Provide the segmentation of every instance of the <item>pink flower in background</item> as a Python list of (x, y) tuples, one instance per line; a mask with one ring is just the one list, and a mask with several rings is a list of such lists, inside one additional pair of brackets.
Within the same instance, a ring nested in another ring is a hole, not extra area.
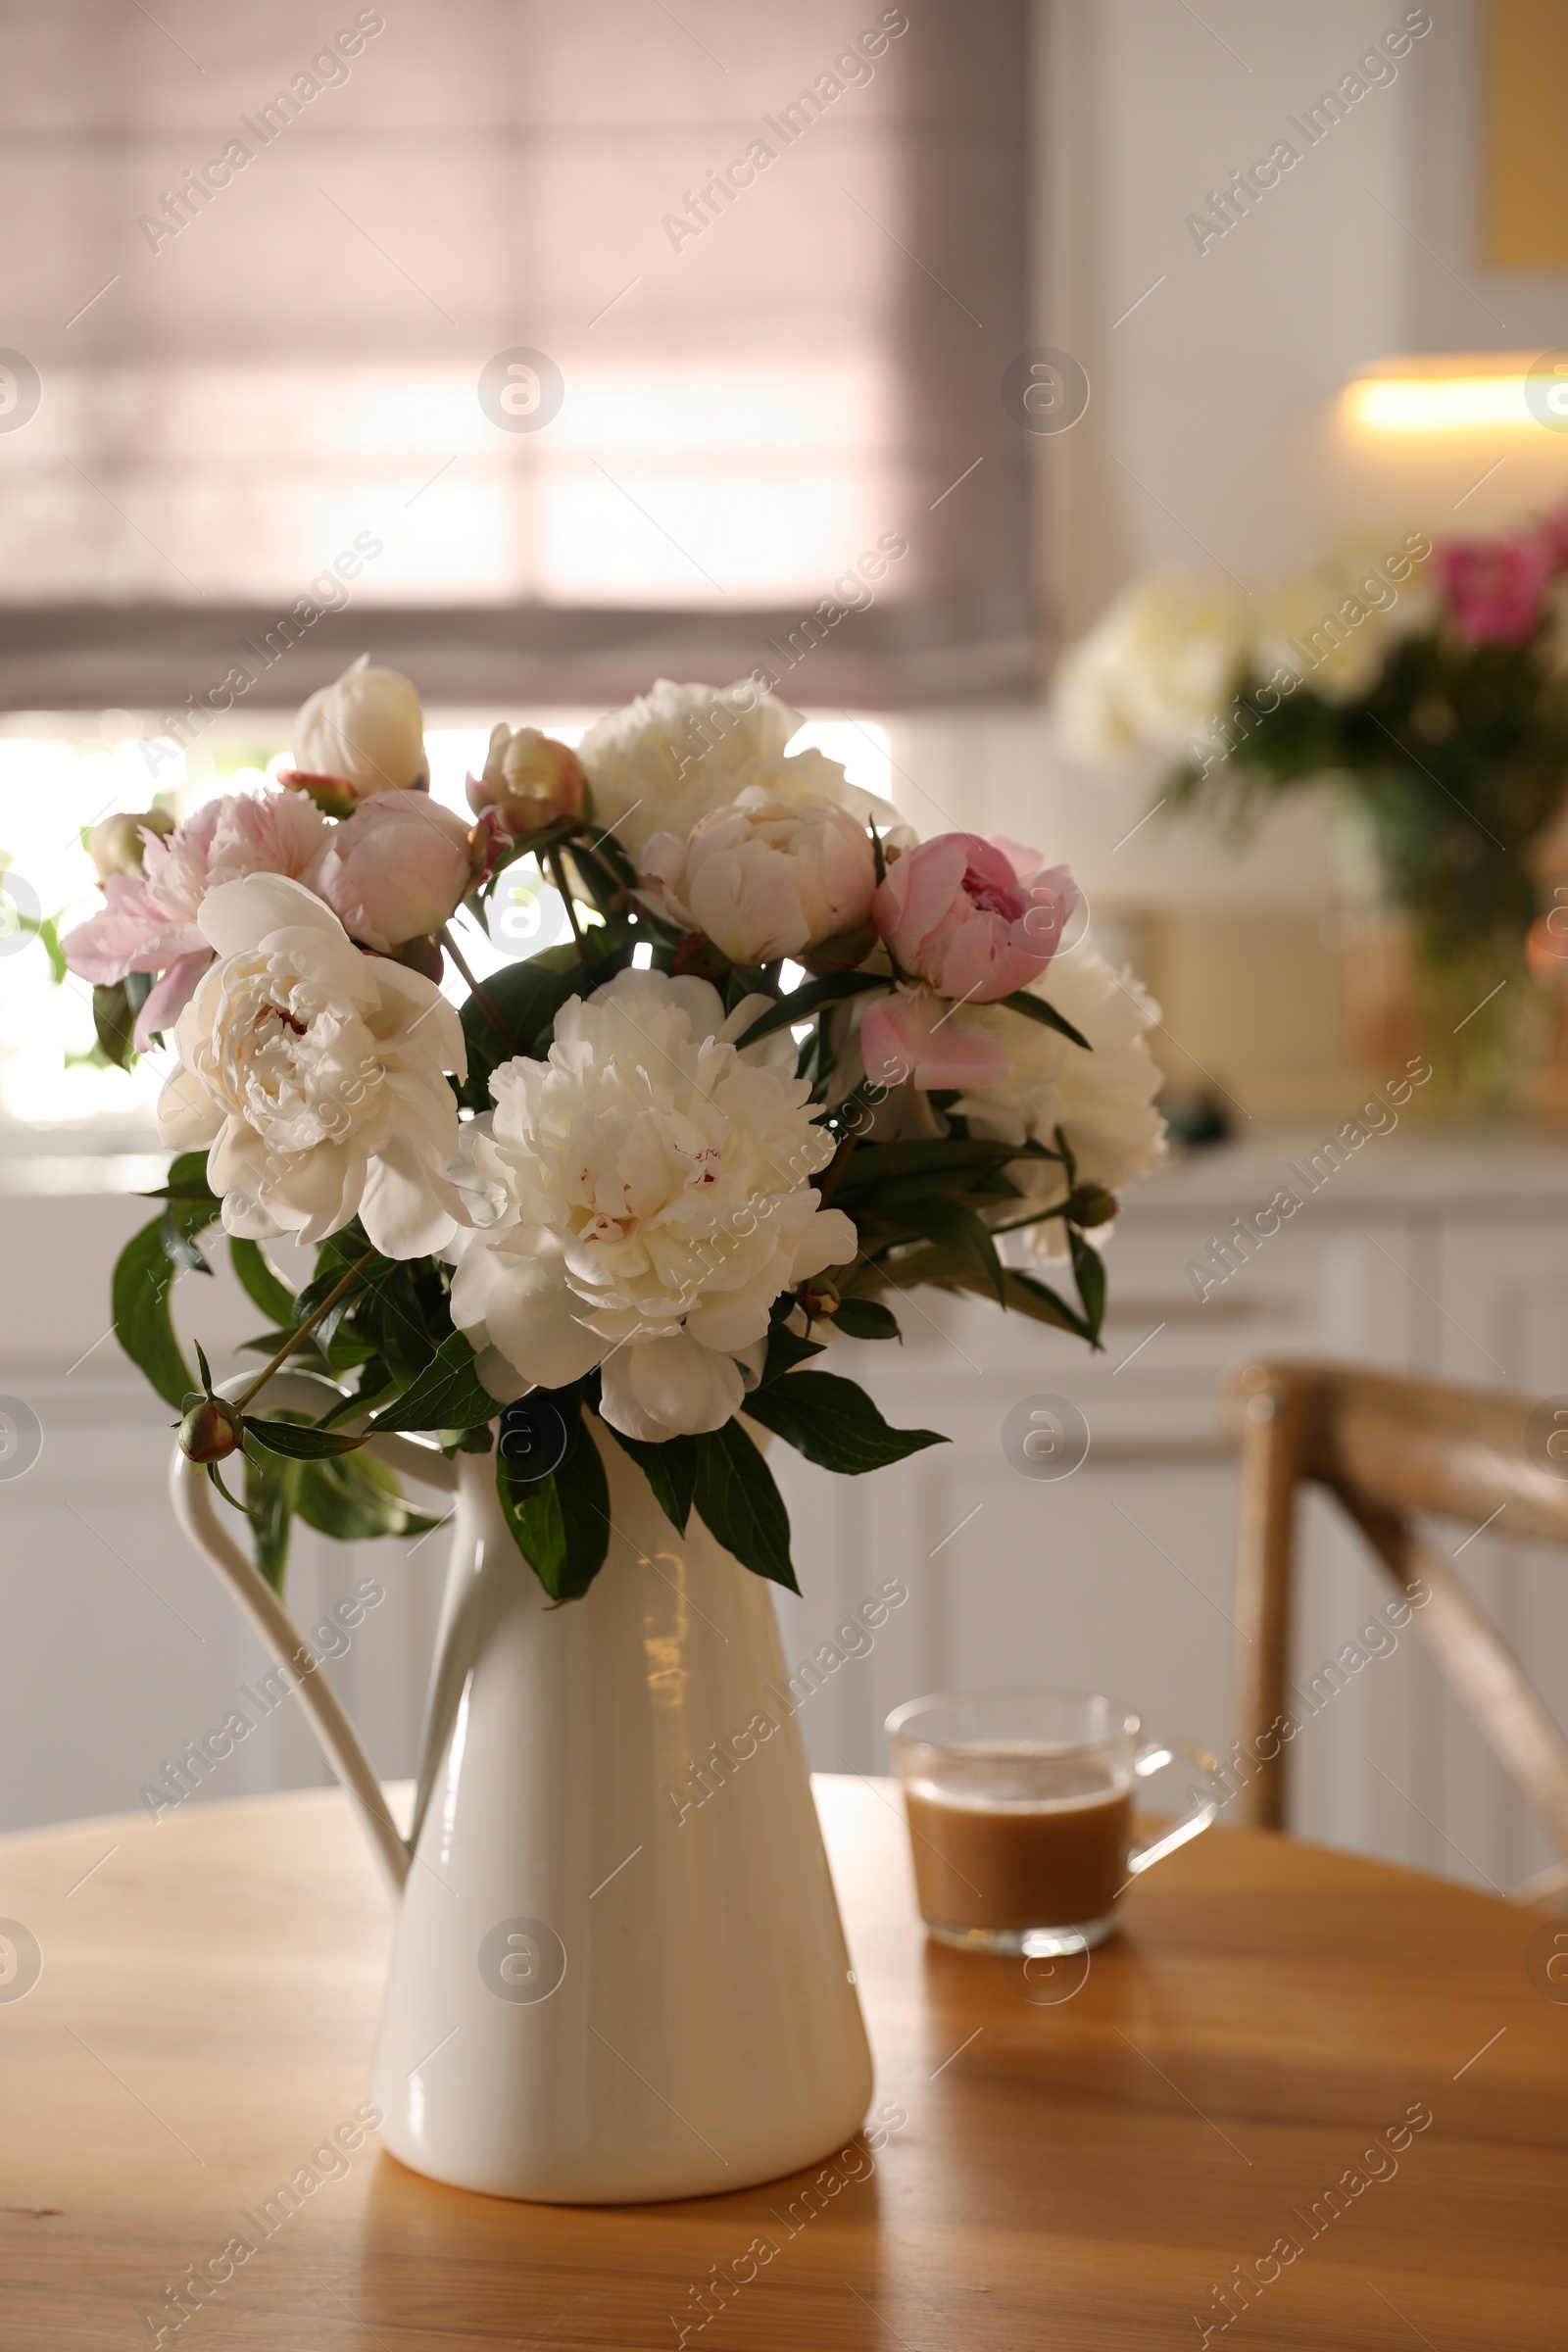
[(138, 1014), (134, 1042), (143, 1051), (153, 1034), (172, 1025), (190, 998), (213, 953), (197, 925), (198, 910), (210, 890), (256, 872), (273, 872), (299, 879), (315, 858), (327, 828), (324, 819), (308, 800), (284, 791), (230, 795), (208, 803), (165, 839), (145, 832), (140, 873), (111, 873), (103, 882), (105, 908), (70, 933), (63, 944), (69, 969), (95, 985), (111, 985), (134, 971), (163, 974)]
[(460, 816), (421, 794), (396, 793), (373, 796), (331, 832), (305, 877), (307, 886), (329, 906), (355, 940), (382, 954), (441, 930), (487, 862), (489, 832), (466, 826)]
[(912, 849), (892, 864), (874, 899), (871, 917), (903, 974), (926, 982), (941, 996), (984, 1003), (1001, 999), (1036, 980), (1047, 967), (1078, 897), (1066, 867), (1041, 868), (1036, 852), (1003, 840), (953, 832)]
[(1553, 573), (1568, 569), (1568, 503), (1551, 510), (1538, 519), (1537, 533), (1545, 550), (1549, 566)]
[(1534, 633), (1544, 616), (1546, 585), (1553, 558), (1550, 540), (1539, 534), (1519, 534), (1494, 541), (1453, 541), (1439, 550), (1439, 569), (1458, 628), (1475, 643), (1521, 644)]

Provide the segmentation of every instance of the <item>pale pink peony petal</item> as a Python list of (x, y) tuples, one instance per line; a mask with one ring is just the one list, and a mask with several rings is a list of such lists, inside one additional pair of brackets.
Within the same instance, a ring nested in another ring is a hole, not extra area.
[(981, 1087), (1002, 1081), (1011, 1066), (1006, 1051), (981, 1030), (963, 1025), (956, 1001), (946, 1001), (928, 990), (900, 989), (892, 997), (877, 1000), (863, 1013), (858, 1034), (868, 1077), (875, 1083), (892, 1086), (910, 1080), (923, 1089)]
[(148, 996), (136, 1020), (133, 1042), (137, 1051), (147, 1051), (154, 1035), (172, 1026), (179, 1014), (190, 1001), (212, 959), (212, 952), (204, 945), (196, 951), (182, 956), (165, 972)]

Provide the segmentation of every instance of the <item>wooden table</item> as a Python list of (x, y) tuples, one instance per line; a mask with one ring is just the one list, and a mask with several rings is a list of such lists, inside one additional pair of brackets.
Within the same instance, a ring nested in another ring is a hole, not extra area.
[[(474, 2352), (500, 2345), (536, 2348), (701, 2345), (705, 2352), (976, 2352), (1194, 2345), (1226, 2316), (1212, 2294), (1242, 2266), (1251, 2278), (1229, 2341), (1299, 2351), (1562, 2347), (1568, 2308), (1568, 2002), (1553, 1997), (1541, 1917), (1446, 1884), (1258, 1834), (1216, 1832), (1163, 1863), (1134, 1890), (1126, 1933), (1084, 1964), (1030, 1986), (1004, 1966), (927, 1944), (913, 1908), (903, 1827), (884, 1784), (823, 1780), (819, 1796), (892, 2128), (878, 2150), (847, 2150), (817, 2210), (799, 2202), (807, 2178), (677, 2206), (585, 2210), (510, 2204), (439, 2186), (404, 2170), (370, 2139), (176, 2328), (166, 2291), (238, 2233), (262, 2240), (248, 2217), (363, 2101), (389, 1926), (386, 1905), (345, 1799), (324, 1791), (50, 1830), (0, 1842), (0, 1911), (37, 1937), (43, 1974), (27, 1997), (0, 2003), (0, 2345), (27, 2352), (110, 2352), (149, 2343), (266, 2352)], [(702, 2281), (737, 2266), (756, 2272), (699, 2333)], [(1397, 2153), (1363, 2155), (1411, 2113), (1431, 2118)]]

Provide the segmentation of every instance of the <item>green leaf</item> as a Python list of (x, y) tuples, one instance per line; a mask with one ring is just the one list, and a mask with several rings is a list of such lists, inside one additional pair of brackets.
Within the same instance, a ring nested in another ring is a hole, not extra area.
[(1006, 1304), (1004, 1274), (992, 1235), (973, 1210), (958, 1201), (937, 1197), (899, 1201), (896, 1213), (899, 1222), (944, 1250), (970, 1260), (989, 1279), (1000, 1302)]
[(245, 1447), (244, 1508), (250, 1524), (253, 1555), (257, 1569), (278, 1594), (282, 1593), (288, 1554), (292, 1515), (304, 1466), (264, 1450)]
[(1090, 1334), (1098, 1346), (1105, 1310), (1106, 1298), (1106, 1275), (1102, 1255), (1070, 1225), (1067, 1230), (1072, 1266)]
[(164, 1248), (164, 1220), (162, 1214), (136, 1233), (118, 1257), (112, 1280), (113, 1326), (119, 1345), (167, 1403), (181, 1411), (194, 1387), (192, 1375), (174, 1335), (169, 1302), (176, 1273)]
[(1009, 1268), (1006, 1277), (1006, 1305), (1009, 1310), (1021, 1312), (1035, 1319), (1071, 1332), (1088, 1341), (1094, 1337), (1082, 1315), (1074, 1311), (1054, 1290), (1027, 1273)]
[(428, 1533), (443, 1523), (441, 1517), (422, 1514), (407, 1504), (396, 1475), (368, 1453), (361, 1452), (334, 1459), (322, 1459), (292, 1466), (298, 1482), (295, 1507), (300, 1517), (318, 1531), (339, 1542), (363, 1542)]
[[(971, 1259), (932, 1246), (911, 1250), (895, 1260), (876, 1264), (872, 1271), (875, 1281), (893, 1290), (932, 1287), (995, 1297), (995, 1285)], [(1092, 1337), (1082, 1315), (1071, 1307), (1054, 1291), (1030, 1275), (1004, 1268), (1004, 1306), (1087, 1340)]]
[(252, 1301), (283, 1331), (292, 1328), (296, 1321), (294, 1295), (277, 1275), (255, 1241), (231, 1237), (229, 1244), (229, 1253), (234, 1272)]
[(878, 1301), (856, 1298), (844, 1298), (832, 1320), (835, 1328), (845, 1336), (861, 1340), (903, 1339), (900, 1326), (892, 1311)]
[(461, 1332), (454, 1331), (438, 1346), (433, 1359), (396, 1401), (374, 1417), (369, 1426), (373, 1433), (467, 1429), (494, 1420), (503, 1410), (501, 1402), (490, 1396), (477, 1377), (473, 1348)]
[(736, 1043), (741, 1050), (780, 1030), (808, 1019), (822, 1005), (872, 990), (888, 991), (892, 984), (887, 976), (856, 971), (835, 972), (811, 981), (777, 1002), (769, 1011), (760, 1016)]
[(760, 1385), (768, 1385), (799, 1364), (823, 1351), (823, 1344), (809, 1340), (790, 1330), (785, 1317), (777, 1317), (771, 1325)]
[(304, 1461), (323, 1458), (352, 1451), (364, 1445), (364, 1438), (281, 1419), (265, 1419), (248, 1413), (244, 1422), (247, 1437), (285, 1458)]
[(92, 992), (92, 1010), (95, 1033), (103, 1053), (112, 1064), (122, 1069), (127, 1068), (132, 1054), (135, 1013), (129, 1004), (123, 980), (110, 985), (94, 985)]
[(685, 1534), (693, 1501), (697, 1475), (697, 1451), (695, 1439), (683, 1435), (657, 1444), (630, 1439), (607, 1421), (605, 1425), (615, 1442), (643, 1471), (662, 1512), (680, 1534)]
[(58, 916), (45, 918), (29, 926), (43, 947), (50, 965), (52, 982), (56, 985), (62, 985), (67, 977), (69, 966), (58, 935)]
[(800, 1591), (790, 1555), (790, 1531), (786, 1507), (763, 1457), (736, 1418), (719, 1429), (697, 1436), (694, 1442), (697, 1453), (696, 1506), (703, 1521), (717, 1542), (748, 1569), (796, 1592)]
[(1025, 990), (1018, 990), (1000, 1001), (1005, 1006), (1054, 1030), (1085, 1051), (1093, 1051), (1087, 1038), (1062, 1015), (1045, 1000)]
[(825, 1372), (801, 1372), (750, 1394), (741, 1409), (801, 1451), (810, 1462), (840, 1474), (858, 1475), (896, 1462), (947, 1439), (926, 1430), (900, 1431), (889, 1426), (871, 1398), (855, 1383)]
[(497, 1491), (507, 1522), (522, 1555), (553, 1599), (563, 1602), (585, 1594), (605, 1560), (611, 1530), (608, 1480), (581, 1405), (568, 1416), (567, 1451), (553, 1473), (541, 1480), (514, 1485), (505, 1450), (497, 1450)]
[(216, 1212), (220, 1204), (211, 1188), (207, 1173), (207, 1153), (204, 1150), (179, 1154), (172, 1161), (164, 1185), (143, 1194), (142, 1198), (197, 1201), (202, 1200), (212, 1204)]
[(359, 1295), (351, 1305), (351, 1329), (334, 1335), (331, 1351), (337, 1368), (347, 1371), (359, 1358), (348, 1349), (366, 1345), (364, 1334), (372, 1345), (369, 1352), (380, 1353), (400, 1390), (417, 1380), (433, 1363), (440, 1341), (451, 1336), (450, 1319), (443, 1308), (440, 1331), (432, 1331), (420, 1294), (420, 1280), (412, 1264), (386, 1265), (373, 1287)]
[(539, 1058), (547, 1052), (558, 1010), (574, 996), (586, 994), (609, 979), (622, 958), (618, 955), (587, 960), (578, 956), (572, 945), (510, 964), (483, 981), (484, 997), (507, 1033), (503, 1035), (477, 997), (470, 997), (460, 1015), (468, 1051), (468, 1074), (458, 1096), (462, 1105), (481, 1112), (490, 1106), (489, 1078), (492, 1070), (517, 1054)]
[(984, 1185), (996, 1169), (1019, 1158), (1056, 1156), (1030, 1146), (1018, 1147), (948, 1137), (883, 1145), (861, 1142), (844, 1169), (834, 1197), (836, 1206), (862, 1200), (877, 1200), (884, 1189), (894, 1185), (915, 1185), (922, 1180), (943, 1187), (955, 1177), (964, 1180), (959, 1188)]

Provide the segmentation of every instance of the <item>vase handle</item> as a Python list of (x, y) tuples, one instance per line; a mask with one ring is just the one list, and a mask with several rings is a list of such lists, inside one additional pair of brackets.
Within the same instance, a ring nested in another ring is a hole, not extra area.
[[(171, 1467), (171, 1496), (175, 1518), (186, 1537), (226, 1586), (267, 1645), (295, 1676), (294, 1690), (324, 1757), (358, 1804), (369, 1838), (394, 1894), (400, 1894), (411, 1868), (410, 1850), (397, 1828), (376, 1774), (353, 1725), (322, 1672), (322, 1664), (270, 1585), (219, 1520), (210, 1479), (175, 1446)], [(389, 1434), (371, 1439), (367, 1448), (396, 1472), (447, 1494), (457, 1492), (458, 1466), (437, 1450)], [(328, 1399), (340, 1399), (340, 1392), (318, 1376), (296, 1372), (275, 1375), (265, 1392), (270, 1404), (318, 1413)], [(217, 1393), (229, 1402), (249, 1385), (248, 1374), (220, 1384)]]

